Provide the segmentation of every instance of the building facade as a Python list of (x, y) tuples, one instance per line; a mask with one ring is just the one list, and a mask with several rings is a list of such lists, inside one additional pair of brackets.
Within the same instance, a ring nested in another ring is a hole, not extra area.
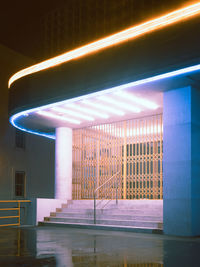
[(22, 70), (11, 77), (9, 81), (10, 91), (9, 113), (11, 124), (20, 130), (55, 140), (55, 198), (63, 200), (93, 198), (96, 188), (103, 185), (105, 181), (112, 181), (96, 197), (112, 198), (114, 194), (118, 194), (119, 198), (131, 200), (136, 199), (163, 199), (163, 210), (164, 234), (194, 236), (200, 233), (200, 216), (198, 210), (200, 201), (199, 162), (199, 104), (199, 40), (198, 36), (199, 26), (200, 3), (198, 2), (145, 22), (81, 47)]
[(1, 65), (4, 66), (1, 70), (0, 82), (1, 86), (0, 95), (0, 118), (1, 122), (0, 127), (0, 200), (7, 200), (28, 199), (38, 197), (45, 197), (49, 198), (54, 196), (54, 142), (50, 142), (42, 138), (27, 134), (12, 127), (9, 122), (8, 113), (8, 98), (7, 81), (10, 74), (20, 68), (32, 63), (31, 60), (13, 51), (2, 45), (0, 45), (0, 57)]

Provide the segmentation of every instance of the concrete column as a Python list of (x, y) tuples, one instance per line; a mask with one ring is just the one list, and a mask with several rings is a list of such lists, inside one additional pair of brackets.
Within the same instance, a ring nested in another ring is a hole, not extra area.
[(55, 159), (55, 198), (58, 199), (65, 199), (69, 200), (72, 199), (72, 129), (68, 128), (61, 127), (56, 129), (56, 138)]
[(190, 87), (186, 87), (170, 91), (164, 92), (163, 121), (163, 211), (164, 233), (170, 235), (191, 236), (200, 235), (200, 214), (199, 210), (200, 204), (200, 103), (200, 92), (196, 89)]

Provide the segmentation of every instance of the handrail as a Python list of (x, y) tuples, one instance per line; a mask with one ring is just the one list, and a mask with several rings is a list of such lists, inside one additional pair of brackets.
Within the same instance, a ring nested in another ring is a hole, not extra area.
[[(94, 190), (94, 224), (96, 224), (96, 205), (97, 207), (96, 202), (96, 194), (98, 191), (100, 189), (110, 181), (114, 178), (121, 172), (119, 171), (116, 173), (101, 185)], [(117, 180), (116, 189), (116, 204), (118, 204), (118, 182)], [(103, 201), (103, 198), (102, 199)]]
[(18, 218), (18, 222), (16, 223), (4, 224), (0, 225), (0, 227), (7, 226), (20, 226), (21, 213), (20, 212), (21, 207), (20, 205), (21, 203), (32, 202), (29, 200), (0, 200), (0, 203), (18, 203), (18, 206), (14, 208), (0, 208), (0, 211), (12, 211), (10, 210), (14, 211), (14, 210), (18, 211), (18, 215), (6, 216), (1, 216), (0, 219), (5, 219)]
[(94, 192), (96, 193), (97, 191), (111, 180), (118, 174), (120, 173), (120, 171), (116, 173), (106, 181), (101, 185), (100, 186), (96, 188)]
[(0, 200), (0, 204), (1, 202), (3, 203), (6, 202), (4, 203), (18, 202), (32, 202), (29, 200)]

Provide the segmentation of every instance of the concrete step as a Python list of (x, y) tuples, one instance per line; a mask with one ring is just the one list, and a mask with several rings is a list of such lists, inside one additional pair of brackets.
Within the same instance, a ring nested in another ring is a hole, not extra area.
[[(162, 226), (162, 222), (161, 224), (159, 221), (147, 221), (129, 220), (119, 220), (103, 219), (99, 219), (97, 218), (96, 222), (97, 224), (110, 225), (132, 226), (136, 227), (140, 227), (159, 228), (159, 230)], [(94, 222), (94, 220), (93, 219), (85, 218), (80, 218), (62, 217), (45, 217), (45, 221), (57, 222), (74, 223), (80, 223), (93, 224)]]
[[(52, 212), (50, 217), (45, 217), (44, 224), (53, 225), (61, 225), (70, 227), (87, 228), (93, 229), (123, 230), (121, 231), (128, 230), (137, 232), (148, 231), (152, 231), (156, 230), (161, 231), (162, 227), (163, 215), (163, 204), (162, 200), (119, 200), (118, 204), (117, 206), (115, 200), (109, 201), (109, 204), (107, 200), (101, 202), (97, 200), (96, 219), (96, 225), (94, 225), (94, 200), (74, 200), (62, 205), (62, 208), (56, 209), (56, 212)], [(95, 227), (101, 227), (99, 228), (93, 228)]]
[[(142, 199), (136, 200), (134, 199), (130, 200), (125, 200), (119, 199), (118, 202), (120, 204), (131, 205), (144, 205), (148, 206), (151, 205), (161, 205), (163, 204), (163, 200), (153, 199)], [(92, 199), (84, 199), (80, 200), (71, 200), (67, 202), (71, 204), (72, 204), (76, 203), (80, 205), (84, 204), (88, 204), (93, 203), (94, 200)], [(112, 203), (115, 203), (116, 201), (114, 198), (113, 200), (109, 200), (111, 204)], [(97, 199), (97, 201), (100, 201), (100, 199)], [(107, 199), (102, 200), (105, 201), (107, 201)]]
[[(137, 209), (146, 211), (150, 210), (154, 211), (158, 210), (162, 210), (164, 208), (161, 206), (145, 206), (133, 205), (131, 206), (111, 204), (106, 205), (106, 203), (102, 203), (98, 205), (98, 203), (97, 202), (96, 208), (102, 209), (122, 209), (137, 210), (139, 210)], [(83, 205), (73, 204), (67, 205), (67, 207), (61, 207), (64, 209), (93, 209), (94, 207), (94, 203), (91, 205), (87, 205), (81, 204)]]
[[(119, 199), (118, 202), (121, 205), (142, 205), (144, 206), (161, 205), (163, 204), (163, 200), (154, 200), (148, 199), (130, 200), (125, 200)], [(74, 204), (76, 203), (80, 205), (85, 204), (89, 204), (93, 203), (94, 199), (90, 199), (86, 200), (82, 199), (84, 200), (73, 200), (66, 202), (70, 204)], [(97, 199), (97, 201), (108, 201), (113, 204), (114, 203), (116, 203), (116, 201), (115, 199), (111, 200), (109, 199), (105, 199), (101, 200), (102, 199)]]
[[(126, 201), (124, 201), (126, 202), (119, 200), (117, 206), (115, 201), (103, 200), (104, 201), (97, 200), (96, 203), (96, 205), (100, 207), (111, 208), (115, 208), (116, 206), (120, 208), (124, 208), (133, 209), (137, 208), (144, 209), (159, 209), (163, 207), (163, 206), (162, 202), (159, 201), (158, 203), (149, 201), (151, 202), (149, 204), (141, 202), (141, 201), (138, 202), (134, 201), (130, 201), (130, 203)], [(92, 200), (84, 202), (86, 201), (81, 202), (77, 201), (73, 201), (72, 203), (66, 204), (63, 205), (62, 208), (70, 208), (74, 207), (87, 208), (93, 208), (94, 206), (94, 201)]]
[[(148, 215), (161, 216), (162, 218), (162, 210), (160, 209), (156, 210), (132, 209), (123, 209), (119, 208), (105, 209), (97, 208), (96, 211), (97, 214), (110, 214), (133, 215)], [(57, 212), (63, 212), (63, 213), (67, 212), (74, 213), (78, 213), (93, 214), (94, 210), (93, 208), (71, 208), (71, 207), (69, 208), (57, 209)]]
[[(150, 221), (162, 221), (162, 216), (145, 215), (123, 214), (118, 214), (117, 212), (114, 214), (106, 214), (98, 213), (97, 216), (98, 219), (102, 219), (107, 218), (105, 219), (120, 220), (131, 220)], [(80, 213), (74, 212), (56, 212), (58, 213), (53, 212), (49, 215), (52, 217), (66, 217), (77, 218), (75, 217), (84, 218), (93, 218), (94, 214), (93, 212), (89, 213), (83, 213), (85, 212)]]
[(71, 223), (45, 221), (43, 222), (39, 222), (39, 226), (55, 226), (75, 228), (81, 229), (100, 230), (119, 231), (127, 232), (144, 233), (162, 234), (163, 233), (163, 229), (145, 227), (141, 227), (125, 226), (110, 225), (94, 224), (88, 224), (84, 223), (80, 224), (81, 223), (75, 223), (71, 224)]

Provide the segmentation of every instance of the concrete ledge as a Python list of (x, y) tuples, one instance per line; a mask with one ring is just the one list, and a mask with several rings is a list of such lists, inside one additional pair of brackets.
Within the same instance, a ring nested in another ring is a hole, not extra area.
[(68, 223), (56, 222), (38, 222), (38, 226), (54, 226), (65, 227), (83, 229), (101, 230), (116, 231), (133, 232), (138, 233), (142, 233), (159, 234), (163, 234), (163, 230), (159, 229), (152, 229), (143, 227), (143, 228), (134, 227), (124, 226), (106, 225), (102, 225), (98, 224), (94, 225), (95, 224), (77, 224), (73, 223), (73, 224)]

